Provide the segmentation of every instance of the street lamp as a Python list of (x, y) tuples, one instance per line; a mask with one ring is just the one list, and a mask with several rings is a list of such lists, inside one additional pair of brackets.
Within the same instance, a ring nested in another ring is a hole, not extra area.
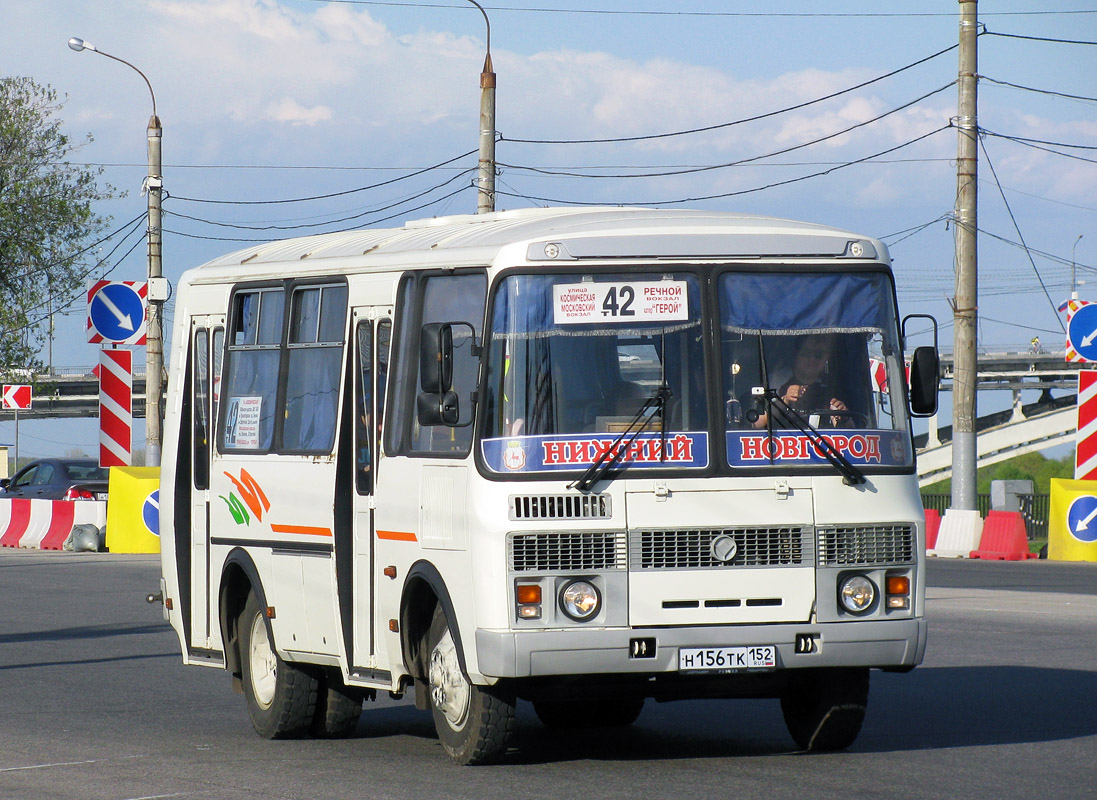
[(1072, 266), (1071, 291), (1072, 289), (1071, 298), (1073, 299), (1077, 299), (1076, 285), (1076, 267), (1075, 254), (1077, 245), (1084, 235), (1080, 234), (1076, 239), (1072, 248), (1072, 260), (1071, 262)]
[(490, 51), (490, 22), (484, 8), (475, 0), (467, 0), (479, 9), (484, 17), (487, 28), (486, 47), (486, 56), (481, 76), (481, 95), (480, 118), (478, 188), (477, 214), (495, 211), (495, 102), (496, 76), (493, 70)]
[(162, 195), (161, 124), (156, 111), (156, 99), (150, 82), (143, 72), (131, 63), (98, 49), (94, 45), (74, 36), (68, 42), (68, 47), (77, 52), (88, 50), (128, 66), (140, 75), (148, 87), (152, 101), (152, 112), (147, 129), (148, 174), (147, 178), (148, 216), (147, 238), (148, 242), (148, 297), (149, 303), (147, 324), (145, 413), (146, 421), (146, 466), (159, 466), (161, 462), (163, 373), (162, 305), (167, 298), (167, 284), (162, 275), (162, 218), (161, 209)]

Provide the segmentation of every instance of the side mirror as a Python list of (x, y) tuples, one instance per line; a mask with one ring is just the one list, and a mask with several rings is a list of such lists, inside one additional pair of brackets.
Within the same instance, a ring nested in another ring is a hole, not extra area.
[(453, 341), (452, 328), (449, 323), (430, 323), (422, 326), (420, 338), (420, 381), (422, 392), (433, 395), (441, 395), (450, 391), (452, 384), (453, 362)]
[(910, 372), (910, 390), (909, 401), (912, 415), (916, 417), (930, 417), (937, 412), (940, 374), (938, 353), (933, 346), (921, 346), (914, 350)]
[(451, 390), (436, 394), (425, 392), (417, 395), (417, 410), (418, 422), (422, 427), (444, 425), (453, 427), (459, 423), (459, 402), (457, 394)]

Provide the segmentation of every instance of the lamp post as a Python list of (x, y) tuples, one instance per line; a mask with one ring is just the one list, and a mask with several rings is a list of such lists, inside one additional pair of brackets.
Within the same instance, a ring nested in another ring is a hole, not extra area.
[(475, 0), (467, 0), (480, 10), (487, 26), (486, 56), (480, 80), (481, 89), (478, 188), (477, 214), (495, 211), (495, 102), (496, 76), (493, 70), (490, 51), (490, 22), (484, 8)]
[(161, 212), (162, 192), (161, 125), (156, 109), (156, 99), (150, 82), (143, 72), (131, 63), (98, 49), (94, 45), (74, 36), (67, 45), (76, 52), (88, 50), (128, 66), (140, 75), (148, 87), (152, 101), (152, 113), (147, 128), (148, 171), (146, 185), (148, 202), (147, 255), (148, 298), (149, 302), (147, 324), (145, 413), (146, 423), (146, 466), (159, 466), (161, 462), (162, 424), (163, 367), (162, 304), (167, 298), (167, 286), (162, 274), (162, 216)]
[(1081, 233), (1076, 239), (1072, 248), (1072, 257), (1071, 264), (1072, 268), (1071, 273), (1071, 299), (1077, 299), (1076, 282), (1076, 262), (1075, 255), (1078, 242), (1085, 236)]

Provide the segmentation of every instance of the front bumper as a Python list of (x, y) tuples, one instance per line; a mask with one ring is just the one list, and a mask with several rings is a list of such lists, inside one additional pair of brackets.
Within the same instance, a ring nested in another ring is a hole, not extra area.
[[(509, 631), (478, 629), (475, 635), (477, 671), (487, 678), (517, 678), (598, 674), (642, 674), (677, 673), (679, 647), (776, 645), (778, 669), (861, 666), (906, 669), (922, 663), (926, 644), (927, 626), (924, 618), (909, 619), (812, 624), (787, 624), (674, 628), (617, 628)], [(630, 642), (635, 639), (655, 639), (654, 655), (637, 659), (630, 656)], [(810, 635), (814, 645), (811, 652), (797, 652), (797, 639)]]

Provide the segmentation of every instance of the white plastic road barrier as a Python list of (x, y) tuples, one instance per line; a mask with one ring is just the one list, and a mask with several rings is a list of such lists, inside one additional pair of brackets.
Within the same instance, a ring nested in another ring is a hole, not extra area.
[(61, 550), (75, 524), (93, 524), (102, 529), (106, 522), (106, 502), (90, 500), (66, 501), (16, 498), (0, 498), (0, 546), (6, 547), (51, 550)]
[(948, 509), (941, 522), (935, 548), (926, 551), (928, 556), (967, 558), (973, 550), (978, 550), (982, 535), (983, 520), (977, 510), (968, 510)]

